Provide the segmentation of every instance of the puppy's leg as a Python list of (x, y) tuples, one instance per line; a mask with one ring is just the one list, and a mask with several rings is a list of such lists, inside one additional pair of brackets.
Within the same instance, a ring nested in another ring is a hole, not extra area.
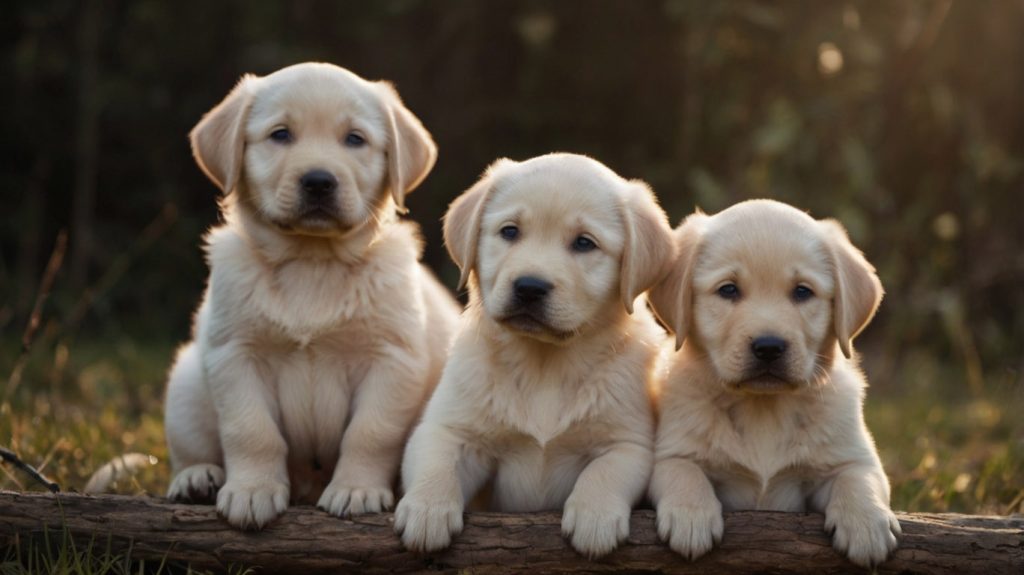
[(211, 392), (218, 415), (219, 433), (224, 453), (226, 480), (217, 495), (217, 510), (231, 525), (245, 529), (261, 528), (287, 508), (289, 496), (289, 481), (286, 464), (287, 446), (278, 426), (276, 400), (266, 374), (261, 373), (256, 360), (238, 346), (227, 344), (207, 352), (206, 362)]
[(825, 527), (827, 531), (833, 531), (833, 545), (836, 550), (848, 556), (851, 561), (859, 565), (871, 568), (884, 561), (888, 555), (897, 545), (897, 537), (902, 532), (899, 522), (889, 506), (889, 486), (888, 481), (880, 465), (865, 464), (846, 467), (814, 494), (813, 503), (818, 510), (823, 510), (826, 516)]
[(195, 343), (190, 343), (179, 350), (169, 378), (166, 400), (165, 425), (173, 478), (166, 496), (172, 500), (207, 503), (213, 503), (218, 489), (223, 485), (225, 477), (222, 465), (222, 454), (217, 427), (217, 417), (209, 391), (203, 378), (200, 356)]
[(672, 457), (656, 461), (649, 493), (656, 508), (659, 536), (674, 550), (689, 560), (694, 560), (712, 549), (713, 545), (721, 540), (724, 526), (722, 508), (709, 479), (702, 469), (694, 462), (681, 457)]
[(575, 549), (590, 558), (601, 556), (611, 551), (629, 536), (629, 522), (632, 506), (642, 496), (651, 474), (653, 455), (650, 448), (637, 443), (624, 441), (616, 444), (585, 467), (576, 482), (575, 487), (565, 503), (562, 520), (562, 533), (570, 538)]
[(409, 350), (395, 349), (386, 351), (385, 357), (372, 366), (356, 391), (352, 417), (342, 440), (339, 460), (330, 483), (324, 491), (318, 503), (319, 508), (338, 516), (366, 513), (375, 513), (390, 509), (394, 502), (392, 486), (401, 462), (403, 444), (418, 413), (427, 386), (422, 380), (429, 371), (427, 358), (410, 357)]
[(407, 491), (395, 510), (395, 530), (401, 537), (404, 545), (412, 551), (429, 552), (446, 548), (451, 542), (452, 537), (462, 531), (462, 515), (466, 500), (470, 499), (487, 479), (493, 470), (493, 461), (481, 454), (473, 445), (443, 425), (425, 421), (415, 431), (408, 444), (403, 464), (403, 478)]

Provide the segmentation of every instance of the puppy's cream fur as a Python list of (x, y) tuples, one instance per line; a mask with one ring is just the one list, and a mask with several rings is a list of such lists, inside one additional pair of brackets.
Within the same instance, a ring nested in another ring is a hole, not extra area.
[[(409, 443), (403, 463), (403, 482), (407, 491), (396, 510), (396, 527), (408, 549), (433, 550), (445, 547), (461, 529), (463, 507), (486, 482), (491, 485), (488, 509), (507, 511), (529, 511), (564, 508), (562, 527), (576, 549), (591, 557), (609, 552), (628, 535), (630, 510), (644, 492), (651, 469), (654, 425), (648, 386), (663, 333), (643, 304), (630, 316), (636, 297), (656, 281), (671, 258), (671, 236), (665, 215), (644, 183), (624, 180), (593, 159), (569, 154), (551, 154), (520, 163), (499, 159), (476, 184), (453, 203), (445, 219), (445, 241), (470, 288), (470, 300), (439, 385)], [(529, 318), (512, 313), (515, 280), (524, 277), (542, 278), (552, 285), (544, 310)], [(502, 234), (510, 225), (519, 230), (512, 240)]]
[[(706, 553), (722, 535), (722, 511), (753, 509), (824, 512), (835, 547), (860, 565), (877, 565), (896, 545), (900, 527), (889, 506), (889, 485), (861, 412), (866, 381), (852, 358), (851, 340), (867, 325), (881, 300), (882, 288), (873, 268), (849, 241), (843, 228), (833, 220), (815, 221), (805, 213), (777, 201), (757, 200), (741, 203), (715, 215), (693, 214), (675, 231), (679, 257), (672, 272), (649, 293), (656, 312), (675, 333), (680, 351), (674, 356), (660, 399), (655, 468), (649, 493), (656, 506), (659, 533), (674, 550), (691, 559)], [(780, 358), (767, 365), (753, 355), (752, 341), (768, 335), (787, 342)]]
[[(418, 261), (421, 245), (415, 225), (397, 222), (394, 213), (432, 167), (437, 151), (428, 133), (387, 84), (370, 82), (333, 65), (306, 63), (286, 68), (265, 77), (245, 76), (224, 101), (205, 116), (190, 135), (198, 165), (227, 193), (222, 203), (225, 222), (206, 236), (211, 278), (195, 319), (193, 341), (181, 348), (170, 375), (167, 394), (166, 430), (174, 476), (167, 495), (173, 499), (216, 498), (217, 510), (234, 526), (258, 529), (286, 508), (288, 501), (319, 500), (319, 506), (338, 516), (389, 508), (405, 438), (439, 375), (458, 313), (456, 301)], [(315, 199), (303, 190), (302, 177), (316, 169), (336, 179), (337, 188)]]

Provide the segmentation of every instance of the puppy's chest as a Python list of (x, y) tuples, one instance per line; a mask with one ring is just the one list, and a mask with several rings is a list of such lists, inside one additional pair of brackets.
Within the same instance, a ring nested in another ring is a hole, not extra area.
[(567, 389), (563, 385), (529, 385), (524, 388), (512, 387), (495, 396), (491, 407), (499, 425), (485, 432), (483, 444), (497, 463), (493, 486), (493, 508), (506, 511), (532, 511), (560, 508), (571, 491), (579, 474), (596, 453), (607, 447), (612, 431), (599, 410), (599, 401), (578, 389)]
[(792, 409), (771, 409), (761, 405), (738, 404), (723, 407), (716, 416), (723, 425), (717, 428), (717, 432), (709, 430), (704, 445), (706, 460), (713, 469), (719, 470), (725, 475), (747, 476), (764, 489), (768, 489), (773, 482), (788, 477), (800, 477), (817, 473), (814, 468), (815, 454), (823, 451), (822, 438), (826, 435), (815, 429), (817, 423), (805, 413)]
[(496, 459), (495, 474), (493, 478), (492, 509), (507, 511), (532, 511), (560, 508), (571, 491), (579, 475), (592, 458), (601, 443), (590, 434), (569, 432), (562, 435), (543, 445), (539, 444), (533, 437), (523, 434), (508, 433), (490, 446), (491, 454)]
[(507, 436), (525, 435), (542, 449), (565, 433), (570, 432), (582, 422), (599, 418), (601, 404), (599, 394), (595, 389), (587, 389), (576, 382), (562, 382), (555, 372), (540, 377), (521, 374), (511, 374), (506, 381), (498, 382), (491, 397), (490, 408), (496, 419), (502, 423)]
[(279, 268), (275, 274), (258, 280), (252, 287), (255, 318), (266, 329), (279, 332), (302, 347), (315, 340), (328, 338), (350, 332), (367, 332), (367, 323), (375, 318), (386, 318), (388, 314), (381, 313), (378, 308), (387, 297), (390, 286), (373, 267), (354, 269), (337, 265), (326, 265), (304, 262), (295, 262)]

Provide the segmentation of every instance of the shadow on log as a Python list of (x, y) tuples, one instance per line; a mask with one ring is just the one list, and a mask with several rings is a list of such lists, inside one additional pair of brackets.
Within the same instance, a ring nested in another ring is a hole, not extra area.
[[(53, 536), (65, 527), (76, 541), (106, 546), (107, 539), (115, 553), (131, 549), (132, 559), (165, 559), (219, 572), (232, 564), (258, 567), (260, 573), (416, 572), (511, 573), (595, 573), (602, 572), (661, 573), (864, 573), (832, 550), (821, 515), (772, 512), (741, 512), (726, 514), (724, 539), (720, 547), (694, 563), (685, 562), (658, 540), (652, 510), (633, 513), (629, 541), (604, 559), (589, 561), (577, 554), (561, 536), (559, 513), (509, 514), (467, 513), (464, 530), (448, 551), (429, 555), (406, 552), (393, 532), (391, 514), (369, 515), (346, 521), (311, 508), (293, 508), (261, 532), (247, 533), (234, 530), (218, 517), (212, 507), (175, 504), (153, 498), (0, 492), (0, 547), (7, 548), (19, 537), (37, 537), (47, 528)], [(898, 550), (877, 570), (881, 573), (932, 574), (1024, 574), (1024, 517), (995, 517), (948, 514), (898, 514), (904, 533)]]

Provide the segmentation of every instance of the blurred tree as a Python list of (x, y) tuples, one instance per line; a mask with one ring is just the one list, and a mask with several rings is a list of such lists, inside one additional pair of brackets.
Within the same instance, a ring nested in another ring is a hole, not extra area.
[(77, 120), (75, 132), (75, 177), (72, 220), (72, 229), (75, 239), (72, 253), (70, 287), (77, 290), (86, 288), (85, 281), (92, 258), (94, 239), (94, 221), (96, 205), (97, 161), (99, 153), (98, 122), (100, 104), (97, 81), (99, 62), (99, 41), (103, 4), (102, 0), (85, 0), (81, 5), (78, 17), (77, 44), (78, 59), (77, 100)]

